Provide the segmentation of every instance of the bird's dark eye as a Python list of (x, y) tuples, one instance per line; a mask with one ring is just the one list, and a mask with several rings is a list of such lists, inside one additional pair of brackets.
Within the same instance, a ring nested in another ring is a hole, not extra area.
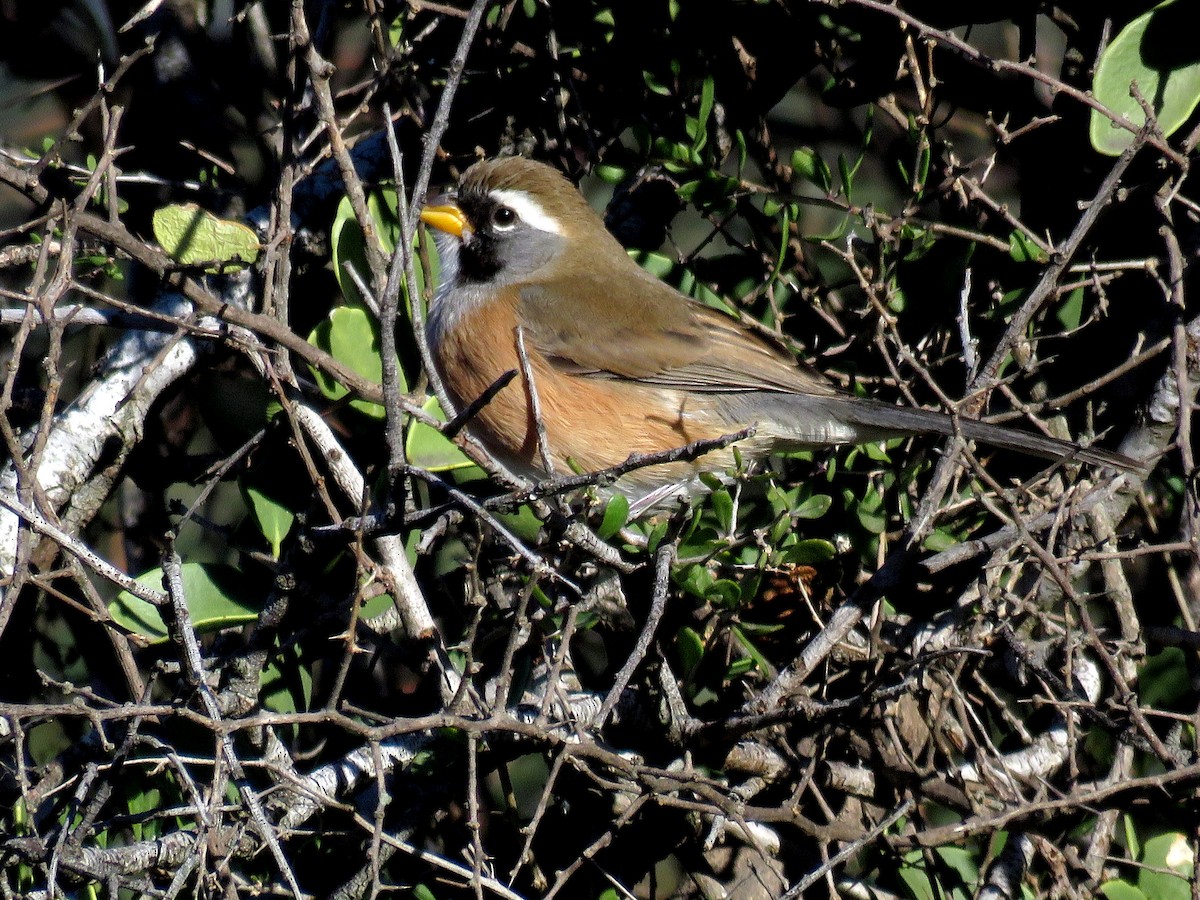
[(492, 213), (492, 223), (497, 226), (503, 228), (511, 227), (515, 223), (517, 216), (514, 210), (506, 206), (497, 206)]

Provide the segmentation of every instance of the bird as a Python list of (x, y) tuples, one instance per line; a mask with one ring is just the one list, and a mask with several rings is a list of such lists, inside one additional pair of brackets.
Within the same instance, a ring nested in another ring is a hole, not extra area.
[[(552, 166), (517, 155), (481, 160), (466, 169), (453, 191), (427, 200), (419, 217), (433, 230), (442, 271), (425, 323), (430, 356), (451, 401), (460, 412), (507, 376), (512, 379), (475, 413), (466, 426), (503, 468), (515, 475), (538, 480), (617, 467), (634, 454), (651, 454), (754, 429), (738, 447), (748, 457), (921, 434), (952, 435), (1050, 459), (1067, 458), (1119, 470), (1140, 469), (1142, 464), (1122, 455), (1000, 425), (851, 394), (775, 342), (727, 314), (690, 299), (639, 266), (614, 237), (575, 186)], [(725, 447), (689, 461), (677, 460), (628, 471), (611, 487), (641, 511), (678, 494), (698, 493), (700, 472), (724, 473), (734, 462), (733, 451)], [(539, 416), (545, 440), (539, 445)]]

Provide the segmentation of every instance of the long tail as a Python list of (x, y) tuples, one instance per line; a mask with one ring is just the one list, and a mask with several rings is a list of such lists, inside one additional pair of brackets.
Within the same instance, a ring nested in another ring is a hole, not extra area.
[[(731, 421), (759, 420), (778, 439), (804, 446), (820, 446), (871, 441), (891, 437), (929, 433), (947, 436), (956, 434), (956, 420), (944, 412), (894, 405), (882, 401), (845, 395), (823, 395), (755, 392), (742, 398), (729, 397), (725, 402)], [(957, 419), (957, 429), (965, 438), (1008, 450), (1051, 459), (1073, 459), (1099, 466), (1131, 471), (1146, 471), (1147, 464), (1118, 453), (1060, 440), (1036, 433), (961, 417)]]
[[(1121, 454), (1057, 439), (1038, 433), (983, 422), (959, 416), (957, 420), (958, 431), (967, 439), (1004, 449), (1050, 459), (1072, 459), (1095, 465), (1130, 471), (1145, 470), (1146, 464)], [(880, 428), (889, 432), (904, 434), (932, 433), (949, 436), (956, 434), (956, 420), (943, 412), (920, 408), (897, 406), (876, 400), (860, 398), (846, 398), (838, 412), (842, 421), (868, 428)]]

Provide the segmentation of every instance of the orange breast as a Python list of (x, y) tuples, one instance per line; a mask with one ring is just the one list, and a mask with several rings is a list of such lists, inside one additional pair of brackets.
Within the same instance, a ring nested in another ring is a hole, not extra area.
[[(714, 424), (703, 412), (702, 403), (682, 392), (664, 390), (618, 379), (599, 379), (566, 373), (554, 366), (526, 341), (526, 347), (556, 475), (571, 474), (572, 466), (589, 473), (623, 462), (633, 453), (645, 454), (678, 447), (699, 439), (717, 437), (731, 429)], [(501, 390), (467, 427), (509, 469), (520, 474), (544, 476), (530, 399), (530, 387), (522, 372), (517, 347), (516, 298), (504, 298), (465, 312), (435, 342), (433, 353), (445, 384), (460, 410), (477, 398), (508, 371), (515, 370), (518, 376)], [(693, 467), (679, 463), (643, 471), (626, 479), (626, 485), (640, 491), (689, 477)]]

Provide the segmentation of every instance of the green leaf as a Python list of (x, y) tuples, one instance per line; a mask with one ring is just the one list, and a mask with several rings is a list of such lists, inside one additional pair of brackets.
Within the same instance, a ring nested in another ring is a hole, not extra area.
[(365, 305), (366, 301), (350, 273), (351, 269), (364, 284), (371, 285), (371, 275), (367, 259), (363, 234), (354, 216), (348, 199), (344, 197), (339, 206), (330, 232), (331, 256), (333, 271), (343, 298), (349, 304), (357, 306)]
[(979, 877), (978, 857), (976, 852), (960, 847), (942, 846), (934, 849), (935, 853), (941, 858), (942, 862), (957, 873), (964, 883), (972, 886), (978, 883)]
[(698, 119), (702, 128), (706, 126), (714, 105), (715, 89), (715, 85), (713, 77), (711, 75), (704, 78), (701, 88), (701, 93), (700, 104), (698, 114)]
[(284, 714), (308, 711), (311, 707), (312, 691), (312, 674), (311, 665), (306, 665), (300, 657), (300, 652), (294, 645), (281, 651), (268, 662), (260, 677), (260, 696), (264, 708), (273, 712)]
[(871, 442), (858, 446), (870, 461), (878, 462), (889, 463), (890, 459), (886, 445), (881, 442)]
[(779, 545), (777, 544), (793, 531), (793, 523), (790, 515), (784, 514), (775, 520), (768, 533), (768, 544), (772, 546)]
[(883, 497), (872, 489), (860, 500), (854, 504), (854, 512), (861, 526), (867, 531), (874, 534), (882, 534), (886, 527), (887, 517), (883, 507)]
[(793, 213), (793, 209), (790, 205), (782, 207), (782, 221), (779, 229), (780, 235), (778, 248), (776, 254), (775, 263), (771, 275), (771, 281), (773, 284), (785, 268), (791, 232), (791, 224), (796, 217)]
[(252, 264), (257, 260), (260, 244), (254, 231), (242, 223), (220, 219), (195, 204), (167, 205), (155, 211), (152, 220), (152, 228), (156, 240), (175, 261), (184, 265), (217, 264), (206, 271), (215, 272), (227, 264)]
[(597, 164), (592, 173), (598, 177), (606, 183), (615, 185), (620, 183), (629, 177), (630, 171), (628, 167), (608, 162)]
[(807, 499), (791, 513), (796, 519), (816, 519), (824, 516), (832, 504), (832, 497), (824, 494), (815, 494)]
[(646, 86), (650, 91), (661, 96), (671, 96), (671, 88), (663, 83), (655, 74), (648, 70), (643, 70), (643, 79)]
[(528, 505), (522, 505), (513, 513), (497, 513), (495, 517), (519, 538), (528, 543), (537, 543), (544, 523), (536, 515)]
[(805, 147), (794, 151), (791, 158), (792, 170), (827, 193), (832, 190), (832, 174), (828, 165), (816, 150)]
[[(161, 808), (163, 804), (163, 799), (161, 790), (152, 785), (142, 789), (136, 789), (126, 792), (126, 801), (129, 814), (134, 817), (153, 812)], [(131, 823), (131, 831), (135, 840), (154, 839), (159, 835), (159, 823), (152, 817), (143, 822), (137, 821)]]
[[(1138, 127), (1145, 122), (1142, 106), (1131, 95), (1131, 83), (1136, 82), (1141, 95), (1151, 107), (1164, 135), (1169, 136), (1188, 120), (1200, 100), (1200, 58), (1195, 51), (1194, 4), (1182, 0), (1169, 0), (1133, 20), (1120, 31), (1103, 53), (1094, 76), (1093, 93), (1097, 100)], [(1092, 146), (1100, 153), (1116, 156), (1132, 144), (1134, 134), (1114, 125), (1109, 118), (1093, 109), (1089, 131)]]
[(602, 27), (603, 43), (611, 43), (615, 33), (615, 19), (612, 10), (606, 8), (598, 11), (593, 17), (593, 22)]
[(928, 876), (924, 862), (920, 855), (920, 850), (913, 854), (906, 854), (905, 861), (910, 864), (901, 866), (898, 873), (914, 900), (936, 900), (940, 893), (935, 891), (933, 883)]
[[(184, 563), (181, 568), (182, 583), (192, 624), (198, 633), (210, 632), (251, 623), (257, 619), (258, 609), (238, 594), (245, 583), (244, 575), (231, 567), (217, 564)], [(115, 621), (131, 631), (150, 639), (154, 643), (161, 643), (168, 638), (167, 629), (155, 606), (123, 590), (109, 605), (109, 611)], [(156, 568), (137, 576), (138, 583), (157, 590), (163, 590), (163, 572)]]
[(242, 493), (253, 518), (260, 532), (271, 546), (273, 558), (279, 559), (282, 542), (289, 532), (295, 519), (294, 513), (281, 503), (266, 495), (259, 488), (249, 485), (242, 485)]
[(751, 670), (754, 666), (754, 660), (748, 657), (733, 660), (731, 664), (727, 667), (726, 678), (731, 680), (738, 678)]
[(839, 172), (842, 183), (844, 196), (847, 202), (851, 202), (852, 197), (854, 172), (844, 154), (838, 154), (838, 160)]
[(676, 580), (682, 589), (702, 599), (706, 597), (709, 588), (715, 580), (711, 572), (702, 564), (693, 564), (686, 567), (682, 573), (677, 573)]
[(679, 544), (678, 555), (683, 558), (707, 557), (727, 546), (727, 542), (712, 527), (699, 527), (692, 530)]
[(705, 77), (702, 83), (699, 108), (692, 133), (693, 141), (693, 149), (699, 151), (704, 147), (707, 139), (707, 124), (714, 105), (714, 81), (712, 75)]
[(1081, 286), (1070, 292), (1064, 300), (1060, 303), (1055, 312), (1055, 316), (1064, 329), (1072, 331), (1078, 328), (1081, 324), (1083, 311), (1084, 290)]
[(650, 529), (646, 537), (646, 549), (649, 554), (655, 553), (662, 540), (666, 537), (669, 527), (669, 523), (665, 521), (657, 521)]
[(799, 565), (814, 565), (832, 560), (836, 555), (836, 547), (830, 542), (823, 539), (805, 539), (783, 549), (780, 560), (781, 562)]
[[(1131, 856), (1135, 859), (1139, 859), (1142, 854), (1142, 849), (1140, 840), (1132, 817), (1126, 812), (1122, 817), (1122, 824), (1125, 837), (1125, 842)], [(1141, 681), (1141, 676), (1139, 676), (1139, 684)]]
[(388, 43), (389, 47), (396, 49), (400, 47), (404, 35), (405, 15), (398, 15), (393, 18), (388, 27)]
[(733, 607), (741, 600), (742, 596), (741, 586), (735, 581), (731, 579), (714, 579), (705, 591), (705, 599), (716, 604), (728, 607)]
[(1045, 251), (1024, 232), (1018, 229), (1011, 232), (1009, 238), (1009, 251), (1011, 258), (1018, 262), (1027, 262), (1046, 263), (1049, 258)]
[[(343, 297), (349, 305), (364, 305), (364, 298), (347, 270), (352, 269), (366, 285), (371, 285), (371, 275), (366, 255), (364, 235), (348, 198), (344, 197), (339, 204), (330, 229), (331, 253), (334, 273)], [(391, 256), (399, 242), (400, 230), (397, 199), (394, 188), (375, 189), (367, 194), (367, 207), (371, 217), (376, 243), (382, 253)], [(424, 291), (424, 278), (421, 266), (416, 266), (418, 291)], [(437, 274), (437, 255), (431, 252), (431, 268), (436, 282)], [(401, 289), (406, 299), (407, 295), (406, 280), (402, 280)], [(407, 313), (407, 303), (401, 303), (401, 309)]]
[(936, 529), (928, 535), (922, 543), (924, 549), (934, 552), (939, 552), (956, 545), (960, 542), (955, 536), (942, 529)]
[(1150, 900), (1143, 892), (1125, 880), (1113, 880), (1100, 885), (1099, 891), (1108, 900)]
[(902, 226), (901, 231), (901, 237), (906, 242), (907, 248), (902, 258), (905, 262), (914, 262), (926, 256), (938, 243), (937, 235), (931, 230), (909, 223)]
[[(928, 181), (929, 174), (932, 158), (932, 148), (922, 131), (919, 150), (917, 172), (918, 170), (918, 186), (922, 188)], [(923, 190), (918, 193), (923, 195)]]
[(360, 616), (364, 619), (372, 619), (384, 613), (394, 605), (394, 599), (390, 594), (382, 593), (376, 595), (363, 604), (360, 611)]
[(625, 495), (615, 494), (606, 506), (597, 534), (602, 540), (607, 540), (617, 533), (627, 522), (629, 514), (629, 503)]
[(1171, 647), (1146, 658), (1139, 671), (1140, 701), (1149, 709), (1174, 708), (1189, 691), (1189, 675), (1184, 653), (1180, 648)]
[[(460, 449), (439, 430), (423, 422), (413, 421), (409, 426), (405, 441), (405, 453), (407, 461), (412, 465), (434, 472), (443, 472), (469, 468), (475, 465)], [(441, 421), (445, 421), (445, 415), (435, 397), (431, 396), (421, 405), (423, 409)]]
[(642, 268), (675, 287), (682, 293), (710, 307), (732, 315), (736, 313), (728, 302), (697, 279), (691, 270), (664, 254), (642, 251), (631, 251), (630, 255)]
[(736, 625), (731, 625), (731, 632), (747, 653), (754, 664), (765, 677), (772, 677), (774, 668), (758, 649), (742, 628)]
[(727, 488), (721, 487), (710, 494), (711, 507), (717, 518), (721, 531), (726, 534), (732, 533), (734, 525), (734, 510), (732, 498)]
[(677, 195), (686, 202), (693, 202), (696, 193), (701, 187), (703, 183), (701, 180), (697, 179), (681, 183), (676, 190)]
[(704, 641), (694, 629), (684, 626), (677, 632), (675, 641), (676, 649), (680, 659), (682, 675), (686, 678), (692, 673), (703, 658), (704, 652)]
[[(364, 378), (377, 384), (382, 381), (382, 362), (377, 324), (363, 307), (336, 307), (309, 335), (308, 342), (330, 353), (333, 357)], [(323, 395), (332, 400), (339, 400), (348, 393), (348, 389), (315, 367), (309, 367)], [(381, 405), (355, 398), (349, 405), (374, 419), (384, 419), (385, 411)], [(400, 388), (404, 392), (408, 389), (402, 376)]]
[(1189, 882), (1185, 877), (1191, 873), (1194, 848), (1190, 846), (1185, 835), (1178, 832), (1169, 832), (1147, 839), (1144, 844), (1142, 862), (1147, 868), (1139, 869), (1137, 886), (1142, 893), (1156, 900), (1191, 900), (1192, 895)]

